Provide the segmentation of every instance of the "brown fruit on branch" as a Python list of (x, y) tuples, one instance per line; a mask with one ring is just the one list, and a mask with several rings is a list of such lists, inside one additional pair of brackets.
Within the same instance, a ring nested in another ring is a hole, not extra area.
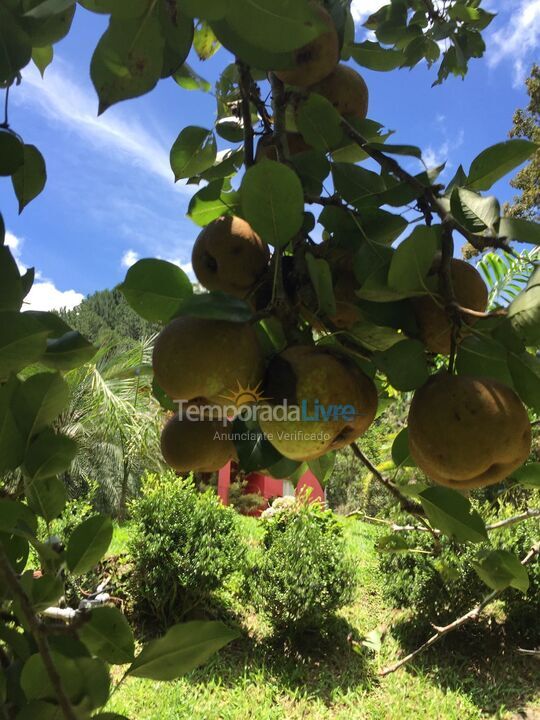
[(175, 470), (179, 472), (213, 472), (218, 470), (232, 459), (236, 459), (236, 451), (228, 429), (218, 422), (207, 420), (190, 420), (186, 418), (181, 419), (176, 415), (166, 423), (161, 436), (161, 450), (166, 463)]
[[(274, 135), (266, 135), (261, 137), (257, 145), (255, 160), (258, 162), (265, 158), (270, 160), (277, 161), (278, 157), (276, 146), (276, 141)], [(300, 133), (286, 132), (285, 137), (290, 157), (298, 154), (312, 150), (313, 148), (307, 144)]]
[(491, 378), (479, 378), (461, 375), (455, 376), (446, 373), (432, 376), (425, 385), (416, 391), (410, 409), (408, 423), (410, 453), (417, 464), (433, 482), (457, 489), (463, 489), (483, 487), (502, 481), (528, 458), (531, 446), (531, 428), (526, 409), (517, 395), (511, 388)]
[(268, 265), (270, 255), (268, 247), (245, 220), (234, 216), (225, 216), (213, 221), (201, 231), (193, 247), (192, 256), (193, 271), (201, 284), (207, 289), (213, 291), (222, 291), (239, 298), (245, 298), (256, 283)]
[(353, 69), (340, 63), (331, 74), (320, 82), (312, 86), (310, 90), (327, 98), (342, 116), (351, 116), (362, 120), (366, 118), (368, 112), (369, 96), (368, 88), (362, 76)]
[(302, 87), (306, 87), (320, 81), (332, 72), (339, 60), (339, 41), (336, 29), (328, 12), (317, 2), (311, 0), (310, 4), (328, 29), (312, 41), (294, 52), (295, 67), (291, 69), (276, 71), (275, 75), (284, 83)]
[(173, 320), (162, 330), (155, 343), (153, 355), (153, 367), (157, 384), (174, 400), (189, 400), (202, 397), (221, 404), (227, 404), (220, 396), (237, 388), (239, 382), (245, 388), (249, 383), (253, 388), (263, 377), (263, 355), (253, 328), (250, 324), (184, 316)]
[[(304, 401), (307, 414), (316, 420), (267, 418), (263, 413), (259, 417), (260, 427), (274, 446), (287, 458), (303, 461), (317, 458), (328, 452), (348, 445), (365, 432), (374, 419), (377, 407), (377, 393), (374, 384), (355, 364), (325, 348), (312, 346), (291, 346), (270, 362), (266, 375), (264, 395), (271, 399), (270, 406), (283, 405), (286, 400), (289, 405), (301, 406)], [(325, 420), (321, 412), (331, 410), (331, 406), (352, 406), (353, 417), (347, 418), (341, 413)]]
[[(416, 318), (422, 340), (430, 352), (449, 355), (451, 350), (452, 324), (444, 308), (444, 300), (439, 296), (425, 296), (413, 299), (413, 304)], [(481, 312), (485, 312), (488, 304), (488, 290), (479, 272), (472, 266), (463, 260), (452, 259), (450, 268), (453, 287), (457, 303), (462, 307)], [(470, 325), (475, 322), (474, 316), (462, 315), (464, 323)], [(439, 268), (435, 268), (432, 272), (437, 272)]]

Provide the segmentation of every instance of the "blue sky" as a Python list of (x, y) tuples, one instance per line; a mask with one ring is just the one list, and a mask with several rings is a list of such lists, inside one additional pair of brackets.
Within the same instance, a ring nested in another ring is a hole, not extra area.
[[(123, 279), (127, 266), (138, 257), (162, 257), (176, 262), (188, 270), (192, 245), (199, 229), (185, 216), (193, 188), (174, 183), (168, 160), (169, 149), (181, 129), (188, 124), (207, 126), (216, 111), (213, 95), (182, 90), (171, 80), (162, 81), (150, 95), (116, 105), (97, 118), (97, 100), (89, 78), (89, 65), (93, 49), (106, 26), (105, 17), (91, 14), (79, 7), (69, 36), (55, 47), (55, 59), (42, 80), (34, 67), (28, 67), (23, 73), (24, 82), (11, 93), (10, 123), (25, 139), (41, 148), (48, 165), (48, 181), (45, 191), (19, 215), (9, 179), (0, 181), (0, 204), (9, 234), (8, 239), (22, 265), (35, 265), (39, 277), (30, 297), (31, 308), (42, 309), (76, 304), (82, 296), (115, 285)], [(450, 78), (442, 87), (430, 88), (436, 72), (425, 67), (380, 74), (360, 69), (370, 88), (369, 117), (396, 131), (392, 141), (416, 144), (423, 149), (426, 162), (431, 166), (447, 160), (444, 179), (449, 179), (460, 162), (466, 167), (483, 148), (506, 138), (515, 108), (527, 103), (523, 82), (534, 59), (540, 56), (540, 0), (490, 0), (482, 5), (499, 14), (485, 35), (488, 47), (485, 59), (472, 62), (466, 81)], [(190, 57), (191, 65), (212, 82), (231, 57), (223, 50), (204, 64)], [(354, 11), (358, 23), (383, 4), (385, 0), (355, 0)], [(507, 181), (500, 181), (494, 190), (503, 202), (514, 194)], [(357, 25), (357, 40), (365, 38), (365, 30)]]

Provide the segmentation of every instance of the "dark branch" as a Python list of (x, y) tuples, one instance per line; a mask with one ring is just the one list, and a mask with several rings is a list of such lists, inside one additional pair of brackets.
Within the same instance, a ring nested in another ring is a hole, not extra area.
[(239, 70), (240, 80), (241, 110), (244, 139), (244, 160), (246, 168), (251, 167), (254, 163), (254, 133), (251, 118), (251, 108), (250, 104), (251, 88), (253, 81), (248, 66), (241, 61), (237, 59), (236, 63)]

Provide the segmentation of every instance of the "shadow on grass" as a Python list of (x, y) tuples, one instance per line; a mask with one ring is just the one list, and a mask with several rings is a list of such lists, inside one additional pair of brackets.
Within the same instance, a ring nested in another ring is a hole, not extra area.
[[(540, 664), (536, 658), (520, 654), (515, 643), (507, 634), (504, 626), (493, 623), (483, 622), (455, 631), (442, 639), (436, 646), (427, 651), (405, 668), (411, 674), (422, 674), (444, 691), (451, 690), (466, 694), (483, 713), (499, 717), (500, 711), (520, 712), (532, 701), (537, 700), (540, 687)], [(400, 639), (406, 653), (421, 644), (430, 635), (429, 631), (423, 634), (418, 643), (418, 630), (412, 631), (404, 623), (393, 628), (393, 634)]]

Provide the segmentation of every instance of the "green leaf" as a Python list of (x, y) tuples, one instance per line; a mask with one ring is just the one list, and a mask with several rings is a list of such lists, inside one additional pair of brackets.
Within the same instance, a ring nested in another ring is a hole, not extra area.
[(297, 175), (288, 167), (277, 162), (268, 160), (252, 167), (245, 173), (240, 190), (242, 208), (244, 216), (254, 229), (267, 243), (276, 247), (284, 247), (302, 227), (303, 221), (304, 197), (302, 187)]
[(111, 664), (123, 664), (132, 662), (135, 648), (133, 632), (122, 612), (115, 607), (97, 607), (92, 610), (88, 621), (84, 623), (78, 632), (80, 638), (94, 655)]
[(513, 353), (509, 353), (508, 360), (508, 365), (515, 388), (524, 403), (536, 413), (540, 415), (540, 359), (529, 353), (524, 353), (517, 355)]
[[(32, 44), (29, 36), (16, 20), (5, 4), (0, 4), (0, 83), (6, 82), (10, 83), (16, 76), (18, 72), (30, 62), (32, 50)], [(0, 158), (4, 159), (2, 156), (4, 151), (0, 140)], [(0, 162), (0, 169), (3, 163)]]
[(93, 54), (90, 71), (91, 78), (99, 98), (99, 115), (117, 102), (139, 96), (151, 90), (157, 83), (162, 73), (164, 40), (158, 19), (153, 15), (145, 15), (139, 18), (118, 19), (114, 14), (110, 20), (109, 27), (100, 40)]
[(301, 104), (296, 119), (298, 130), (302, 135), (307, 144), (313, 147), (327, 152), (338, 146), (342, 140), (343, 134), (340, 115), (331, 102), (324, 97), (316, 93), (311, 93), (306, 101)]
[(393, 442), (391, 451), (392, 459), (396, 467), (415, 467), (416, 465), (410, 454), (408, 435), (408, 428), (404, 427), (397, 435)]
[(317, 258), (308, 252), (305, 256), (309, 275), (316, 294), (320, 309), (327, 315), (332, 316), (336, 314), (336, 303), (333, 288), (332, 274), (330, 266), (326, 260)]
[(242, 164), (244, 156), (244, 149), (240, 148), (235, 150), (231, 149), (224, 150), (217, 153), (215, 165), (200, 173), (200, 177), (207, 181), (212, 181), (231, 177), (236, 174)]
[(242, 60), (252, 68), (263, 70), (276, 70), (287, 69), (294, 66), (294, 56), (292, 52), (282, 53), (269, 51), (252, 42), (249, 36), (242, 35), (230, 24), (227, 17), (220, 20), (212, 22), (212, 29), (220, 43), (234, 55)]
[(24, 468), (27, 475), (33, 480), (37, 480), (57, 475), (69, 467), (77, 452), (77, 444), (73, 439), (65, 435), (54, 433), (51, 429), (46, 429), (30, 444), (25, 457)]
[(220, 622), (210, 621), (192, 621), (172, 626), (164, 636), (145, 645), (128, 670), (129, 675), (159, 680), (171, 680), (186, 674), (198, 666), (206, 662), (213, 654), (239, 636), (238, 631), (229, 628)]
[(192, 295), (192, 286), (190, 280), (181, 268), (174, 264), (163, 260), (155, 259), (141, 259), (129, 268), (124, 282), (118, 286), (131, 308), (146, 320), (154, 322), (166, 322), (174, 316), (183, 301)]
[(323, 22), (319, 19), (314, 10), (305, 0), (236, 0), (229, 4), (226, 18), (228, 23), (234, 31), (256, 46), (276, 53), (294, 50), (305, 45), (328, 29)]
[(47, 68), (51, 63), (53, 59), (54, 53), (52, 45), (41, 47), (36, 47), (32, 49), (32, 60), (38, 69), (42, 77), (43, 77)]
[(21, 167), (24, 161), (24, 146), (19, 137), (12, 132), (7, 130), (0, 130), (0, 176), (11, 176)]
[(240, 418), (236, 418), (233, 423), (232, 428), (234, 438), (234, 442), (237, 452), (241, 469), (245, 472), (253, 472), (265, 469), (279, 462), (282, 456), (266, 438), (262, 431), (256, 423), (246, 423)]
[(504, 237), (516, 241), (540, 245), (540, 223), (527, 221), (519, 218), (503, 217), (500, 222), (499, 229), (499, 237)]
[(43, 0), (32, 9), (24, 14), (25, 16), (39, 19), (43, 18), (47, 18), (52, 15), (61, 13), (75, 5), (75, 0)]
[(173, 78), (179, 86), (187, 90), (201, 90), (204, 92), (210, 92), (212, 85), (194, 71), (192, 67), (186, 63), (185, 63), (174, 73)]
[(375, 547), (378, 552), (395, 553), (401, 553), (408, 552), (412, 549), (408, 544), (403, 536), (396, 533), (390, 535), (386, 535), (378, 539), (375, 544)]
[(401, 216), (379, 209), (367, 209), (362, 212), (361, 226), (367, 239), (376, 242), (387, 244), (393, 243), (402, 233), (408, 225), (407, 221)]
[(200, 60), (205, 61), (211, 58), (220, 48), (220, 43), (214, 32), (212, 27), (208, 23), (203, 21), (197, 25), (194, 37), (193, 46)]
[(388, 284), (390, 288), (402, 292), (426, 290), (425, 279), (432, 265), (438, 247), (440, 233), (438, 227), (431, 227), (419, 226), (398, 246), (392, 257), (388, 274)]
[(41, 193), (45, 185), (47, 177), (45, 162), (43, 157), (37, 148), (33, 145), (24, 145), (24, 162), (12, 176), (12, 181), (15, 193), (19, 202), (19, 213), (21, 213), (25, 206)]
[(472, 562), (473, 566), (476, 572), (483, 582), (493, 590), (500, 591), (508, 587), (513, 587), (525, 593), (529, 590), (529, 577), (526, 568), (522, 566), (519, 560), (512, 552), (505, 550), (494, 550), (482, 555), (479, 562)]
[(17, 311), (21, 309), (23, 298), (23, 291), (20, 273), (16, 262), (9, 247), (5, 245), (0, 245), (0, 310)]
[(504, 346), (488, 336), (473, 335), (466, 338), (459, 346), (456, 364), (458, 374), (480, 377), (492, 377), (512, 387), (512, 378), (508, 366), (508, 352)]
[(407, 391), (416, 389), (426, 382), (429, 374), (423, 345), (420, 341), (407, 339), (395, 344), (386, 351), (373, 353), (373, 361), (378, 369), (386, 374), (390, 383), (396, 390)]
[(362, 320), (356, 323), (350, 332), (359, 343), (368, 350), (373, 351), (385, 351), (397, 343), (401, 342), (405, 337), (395, 329), (390, 327), (380, 326), (369, 321)]
[(66, 551), (66, 559), (69, 570), (76, 575), (84, 574), (93, 568), (106, 552), (112, 539), (113, 526), (110, 518), (102, 515), (94, 515), (77, 526), (72, 533), (69, 539)]
[(217, 149), (216, 140), (213, 132), (204, 128), (193, 126), (188, 126), (182, 130), (171, 149), (170, 162), (176, 181), (182, 178), (188, 178), (196, 175), (213, 166), (216, 159)]
[(30, 507), (48, 523), (60, 515), (64, 509), (67, 501), (67, 491), (63, 482), (57, 477), (47, 477), (25, 482), (25, 489)]
[(207, 186), (198, 191), (191, 199), (188, 210), (188, 216), (198, 225), (202, 227), (221, 216), (237, 214), (240, 210), (240, 197), (238, 192), (229, 192), (225, 189), (229, 183), (221, 178), (211, 182)]
[(36, 533), (38, 525), (36, 516), (29, 507), (21, 502), (5, 499), (0, 499), (0, 530), (3, 532), (9, 532), (16, 528), (21, 528), (31, 533)]
[(523, 486), (532, 489), (540, 489), (540, 462), (533, 462), (519, 468), (518, 470), (514, 471), (510, 477)]
[(121, 18), (133, 18), (142, 16), (148, 10), (149, 0), (78, 0), (79, 4), (86, 9), (94, 13), (111, 14)]
[[(32, 47), (42, 47), (54, 44), (67, 35), (71, 26), (75, 12), (75, 5), (74, 1), (71, 5), (58, 12), (50, 13), (43, 17), (31, 17), (28, 13), (21, 18), (21, 24), (28, 33), (31, 41)], [(24, 0), (24, 4), (25, 8), (37, 7), (40, 3), (40, 0)]]
[(182, 9), (187, 15), (193, 18), (203, 18), (207, 20), (218, 20), (226, 15), (229, 5), (229, 0), (182, 0)]
[(207, 318), (228, 320), (232, 322), (246, 322), (252, 318), (252, 308), (243, 300), (218, 291), (205, 293), (195, 294), (182, 303), (177, 315), (187, 315)]
[[(51, 682), (48, 671), (44, 664), (42, 656), (38, 653), (29, 657), (22, 669), (20, 677), (20, 685), (28, 700), (53, 699), (57, 697)], [(67, 693), (70, 698), (76, 697), (82, 688), (82, 676), (74, 661), (55, 652), (50, 652), (53, 664)]]
[(419, 147), (409, 145), (387, 144), (383, 143), (373, 142), (368, 145), (370, 149), (397, 155), (416, 157), (418, 159), (422, 159), (422, 153)]
[(29, 437), (40, 431), (57, 418), (67, 405), (69, 401), (69, 388), (67, 384), (59, 373), (44, 372), (35, 374), (23, 382), (17, 393), (16, 415), (19, 423)]
[(527, 160), (538, 148), (537, 144), (524, 139), (512, 139), (492, 146), (480, 153), (472, 162), (468, 177), (468, 187), (475, 190), (489, 190), (493, 184)]
[(58, 338), (47, 340), (47, 351), (41, 359), (41, 363), (45, 366), (60, 370), (66, 371), (80, 366), (91, 360), (97, 352), (97, 348), (90, 343), (86, 338), (76, 331), (70, 331)]
[(243, 126), (240, 120), (229, 117), (225, 117), (216, 121), (215, 128), (218, 135), (229, 142), (234, 143), (239, 143), (243, 141)]
[(451, 195), (450, 206), (453, 217), (468, 230), (474, 233), (480, 233), (487, 229), (491, 231), (497, 226), (500, 218), (500, 205), (498, 201), (495, 197), (483, 197), (464, 188), (459, 188), (455, 187)]
[(471, 542), (475, 543), (482, 542), (488, 539), (487, 533), (484, 522), (478, 512), (474, 510), (469, 500), (455, 490), (443, 487), (429, 487), (419, 493), (418, 497), (431, 524), (443, 533), (459, 542)]
[(165, 3), (160, 3), (158, 7), (158, 15), (162, 32), (165, 39), (165, 44), (161, 77), (168, 77), (174, 74), (185, 61), (190, 51), (194, 35), (194, 28), (192, 20), (183, 13), (183, 0), (170, 0)]
[(333, 471), (336, 458), (336, 452), (331, 452), (318, 458), (308, 461), (308, 467), (315, 476), (323, 488), (324, 488)]
[(13, 404), (16, 393), (20, 383), (16, 376), (11, 376), (7, 382), (0, 385), (0, 472), (4, 472), (7, 470), (14, 470), (23, 462), (25, 446), (25, 438), (20, 429), (16, 420)]
[(37, 361), (46, 349), (47, 332), (35, 319), (14, 311), (0, 311), (0, 379), (7, 377), (12, 370), (16, 372)]
[(350, 49), (351, 55), (358, 64), (371, 70), (378, 71), (388, 71), (393, 70), (399, 67), (403, 61), (403, 52), (391, 49), (384, 49), (378, 42), (365, 41), (365, 42), (353, 44)]
[(377, 200), (378, 194), (383, 192), (385, 188), (384, 180), (377, 174), (362, 167), (345, 163), (334, 163), (332, 166), (332, 175), (336, 191), (348, 202), (360, 208), (364, 205), (374, 201), (378, 204)]
[(537, 267), (534, 271), (530, 278), (526, 288), (509, 306), (508, 313), (512, 327), (521, 338), (528, 344), (533, 345), (540, 341), (540, 267)]

